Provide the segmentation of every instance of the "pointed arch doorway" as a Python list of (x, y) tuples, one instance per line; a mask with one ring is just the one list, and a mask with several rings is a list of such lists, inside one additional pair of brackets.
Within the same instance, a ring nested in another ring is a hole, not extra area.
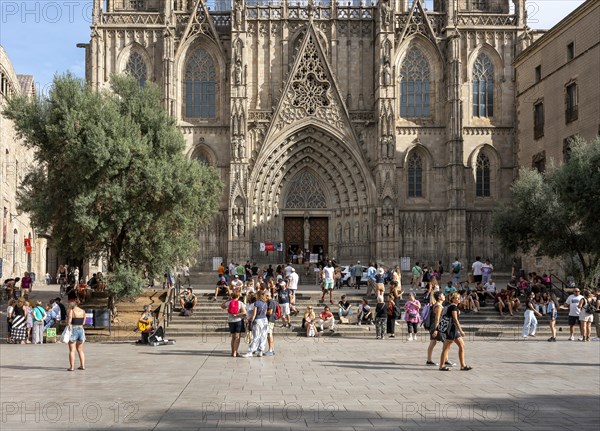
[(325, 189), (312, 170), (307, 168), (297, 173), (290, 182), (284, 207), (284, 241), (288, 254), (297, 255), (300, 251), (313, 253), (322, 255), (326, 254), (329, 246), (329, 213)]

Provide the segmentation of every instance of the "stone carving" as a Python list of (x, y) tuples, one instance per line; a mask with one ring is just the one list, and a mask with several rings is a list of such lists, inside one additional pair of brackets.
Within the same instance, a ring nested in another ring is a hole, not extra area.
[(305, 170), (296, 175), (289, 189), (285, 208), (327, 208), (325, 197), (314, 175), (309, 170)]
[(235, 0), (234, 9), (234, 15), (235, 19), (234, 22), (234, 26), (236, 30), (240, 30), (242, 26), (243, 22), (243, 1), (241, 0)]
[(242, 66), (241, 61), (237, 60), (234, 66), (234, 85), (239, 86), (243, 84), (243, 77)]
[(388, 136), (381, 137), (381, 157), (388, 158), (394, 158), (395, 149), (394, 140), (393, 136)]
[(279, 117), (276, 124), (276, 129), (280, 130), (286, 125), (307, 117), (314, 117), (344, 131), (344, 124), (342, 120), (339, 107), (333, 93), (333, 85), (327, 72), (315, 39), (312, 33), (305, 44), (304, 51), (300, 54), (300, 59), (296, 63), (296, 67), (291, 76), (291, 81), (287, 88), (282, 100)]
[(388, 29), (391, 23), (392, 17), (392, 8), (390, 4), (389, 0), (382, 0), (381, 5), (381, 7), (382, 25), (384, 29)]
[(246, 145), (245, 138), (242, 136), (237, 136), (232, 139), (233, 146), (233, 157), (237, 159), (241, 159), (245, 158), (246, 149)]
[(383, 85), (386, 86), (392, 85), (392, 72), (390, 64), (389, 59), (384, 59), (383, 72), (382, 71), (383, 77)]

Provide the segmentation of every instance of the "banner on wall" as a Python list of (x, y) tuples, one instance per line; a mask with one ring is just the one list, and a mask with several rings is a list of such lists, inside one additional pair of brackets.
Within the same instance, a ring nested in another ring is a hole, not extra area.
[(271, 242), (267, 242), (263, 245), (265, 245), (265, 251), (275, 251), (275, 247), (273, 243)]
[(31, 254), (32, 253), (32, 249), (31, 242), (30, 238), (24, 238), (24, 242), (25, 250), (27, 254)]

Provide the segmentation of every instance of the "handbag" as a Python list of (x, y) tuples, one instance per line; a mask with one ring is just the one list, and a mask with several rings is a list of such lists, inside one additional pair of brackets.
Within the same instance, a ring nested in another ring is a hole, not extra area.
[(69, 326), (67, 326), (63, 331), (61, 335), (60, 341), (63, 343), (67, 343), (70, 342), (71, 334), (71, 327)]

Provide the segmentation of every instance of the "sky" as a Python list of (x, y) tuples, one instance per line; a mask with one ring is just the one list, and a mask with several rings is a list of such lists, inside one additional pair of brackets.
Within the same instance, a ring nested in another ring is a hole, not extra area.
[[(84, 50), (76, 47), (76, 43), (89, 43), (93, 0), (0, 0), (0, 43), (7, 52), (17, 74), (34, 74), (38, 95), (45, 91), (49, 86), (55, 73), (70, 71), (75, 75), (83, 78), (85, 73)], [(584, 0), (528, 0), (527, 5), (529, 27), (536, 29), (549, 29), (581, 4)], [(432, 9), (432, 0), (426, 0), (427, 8)]]

